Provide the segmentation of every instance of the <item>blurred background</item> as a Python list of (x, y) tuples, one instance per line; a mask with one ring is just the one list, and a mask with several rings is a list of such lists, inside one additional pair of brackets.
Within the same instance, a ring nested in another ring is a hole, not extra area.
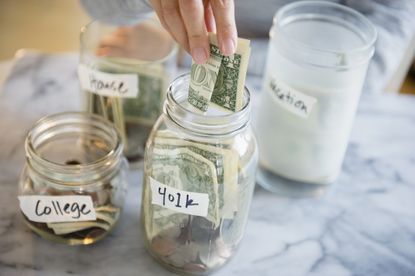
[[(2, 68), (4, 68), (8, 65), (18, 49), (24, 48), (50, 52), (59, 52), (78, 51), (79, 45), (79, 32), (81, 27), (90, 21), (90, 19), (77, 0), (64, 1), (50, 0), (1, 0), (0, 5), (0, 77)], [(415, 94), (415, 66), (412, 60), (412, 65), (400, 89), (400, 93)], [(415, 48), (415, 41), (412, 42), (412, 53)], [(406, 66), (403, 66), (402, 70), (406, 71)]]
[(17, 50), (21, 48), (28, 48), (51, 52), (62, 51), (77, 51), (79, 46), (79, 36), (80, 28), (91, 20), (83, 10), (79, 1), (75, 0), (66, 1), (46, 0), (1, 0), (0, 5), (0, 60), (12, 58)]

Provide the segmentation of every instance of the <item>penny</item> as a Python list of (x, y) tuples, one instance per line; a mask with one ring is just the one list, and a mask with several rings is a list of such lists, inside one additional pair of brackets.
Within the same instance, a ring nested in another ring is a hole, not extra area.
[(153, 238), (151, 244), (152, 250), (157, 254), (161, 256), (167, 256), (171, 255), (174, 252), (175, 248), (175, 244), (172, 240), (160, 237), (161, 236), (157, 236)]

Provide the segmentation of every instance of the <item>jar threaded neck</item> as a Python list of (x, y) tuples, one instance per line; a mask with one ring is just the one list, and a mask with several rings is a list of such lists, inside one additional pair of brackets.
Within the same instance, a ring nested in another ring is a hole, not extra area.
[(66, 112), (45, 117), (39, 120), (29, 132), (25, 142), (26, 157), (29, 171), (39, 177), (57, 185), (74, 186), (94, 184), (114, 175), (117, 170), (122, 157), (123, 147), (119, 133), (110, 122), (99, 116), (91, 114), (78, 112)]
[(208, 112), (204, 114), (197, 113), (186, 107), (188, 91), (190, 80), (190, 74), (188, 73), (176, 78), (168, 88), (167, 95), (164, 107), (164, 112), (176, 125), (185, 130), (192, 133), (205, 136), (214, 135), (226, 136), (227, 135), (232, 135), (239, 132), (247, 126), (250, 120), (250, 95), (249, 91), (245, 86), (244, 91), (244, 101), (241, 110), (234, 112), (229, 112), (218, 115), (216, 114), (213, 115)]

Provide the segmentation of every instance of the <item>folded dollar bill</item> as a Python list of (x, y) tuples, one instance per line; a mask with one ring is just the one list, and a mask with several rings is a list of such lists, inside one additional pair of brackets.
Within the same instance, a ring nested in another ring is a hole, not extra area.
[(234, 55), (230, 56), (226, 56), (222, 55), (219, 49), (217, 39), (215, 34), (209, 33), (210, 47), (210, 55), (206, 64), (197, 64), (193, 62), (191, 70), (191, 76), (189, 88), (188, 101), (198, 112), (203, 113), (207, 111), (211, 103), (215, 104), (216, 106), (230, 111), (235, 112), (241, 109), (243, 104), (244, 87), (250, 52), (250, 41), (245, 39), (238, 38), (236, 51)]
[(223, 218), (233, 218), (234, 212), (237, 212), (236, 201), (231, 198), (236, 195), (237, 191), (238, 175), (238, 155), (235, 151), (226, 148), (226, 144), (222, 147), (217, 145), (215, 146), (199, 142), (198, 143), (184, 140), (164, 137), (156, 135), (154, 148), (168, 150), (181, 149), (185, 148), (198, 155), (208, 160), (214, 168), (219, 186), (218, 191), (219, 209), (220, 216)]
[(53, 230), (55, 234), (59, 235), (63, 235), (72, 233), (80, 231), (91, 228), (100, 228), (109, 231), (114, 224), (115, 224), (118, 219), (120, 212), (119, 208), (116, 208), (108, 205), (106, 206), (102, 206), (95, 208), (97, 220), (95, 221), (89, 221), (67, 222), (59, 222), (47, 223), (47, 226)]
[[(156, 180), (171, 187), (181, 190), (192, 192), (204, 193), (208, 195), (209, 201), (207, 219), (216, 225), (219, 225), (219, 209), (218, 186), (216, 171), (214, 166), (209, 160), (198, 154), (186, 148), (156, 148), (153, 150), (152, 163), (152, 173), (151, 177)], [(156, 206), (153, 206), (154, 213), (157, 214), (164, 208)]]

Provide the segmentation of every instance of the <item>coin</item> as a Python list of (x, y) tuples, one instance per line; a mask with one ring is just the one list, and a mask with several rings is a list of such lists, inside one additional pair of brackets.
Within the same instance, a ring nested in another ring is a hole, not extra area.
[(152, 239), (151, 245), (152, 251), (161, 256), (168, 256), (172, 254), (174, 252), (175, 248), (175, 244), (172, 240), (158, 236), (157, 236)]

